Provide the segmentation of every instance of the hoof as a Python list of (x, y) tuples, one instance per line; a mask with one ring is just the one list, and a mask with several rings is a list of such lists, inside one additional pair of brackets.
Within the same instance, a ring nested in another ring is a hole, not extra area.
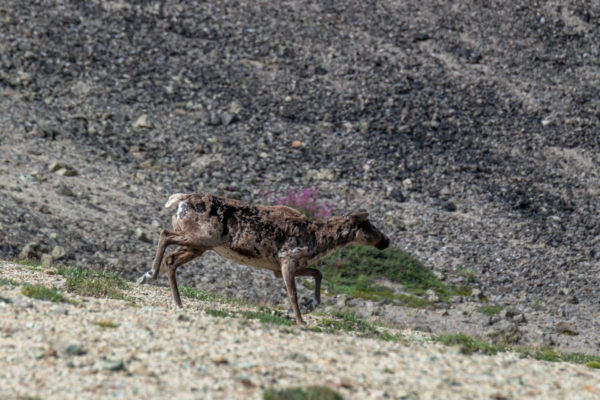
[(136, 283), (138, 286), (145, 283), (150, 282), (148, 281), (152, 280), (152, 271), (148, 271), (148, 272), (142, 275), (136, 282)]

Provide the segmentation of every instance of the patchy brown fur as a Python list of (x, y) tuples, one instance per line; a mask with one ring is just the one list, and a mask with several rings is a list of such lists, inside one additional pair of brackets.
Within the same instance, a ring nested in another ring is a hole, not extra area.
[(315, 302), (320, 303), (321, 272), (309, 267), (321, 257), (334, 250), (352, 242), (367, 244), (382, 249), (389, 245), (389, 239), (369, 223), (366, 213), (351, 213), (322, 222), (311, 221), (297, 210), (284, 206), (251, 206), (235, 200), (204, 193), (172, 195), (165, 206), (169, 207), (178, 203), (178, 209), (172, 220), (174, 231), (162, 230), (152, 269), (140, 278), (139, 283), (158, 277), (166, 247), (174, 244), (179, 246), (164, 262), (176, 306), (182, 305), (176, 281), (175, 271), (177, 267), (201, 255), (208, 250), (212, 250), (226, 258), (238, 263), (270, 270), (278, 277), (283, 277), (297, 324), (303, 324), (297, 301), (294, 276), (312, 276), (315, 280)]

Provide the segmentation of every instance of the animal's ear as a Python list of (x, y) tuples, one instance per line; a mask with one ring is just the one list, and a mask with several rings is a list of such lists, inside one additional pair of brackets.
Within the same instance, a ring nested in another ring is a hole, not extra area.
[(353, 212), (348, 215), (355, 224), (359, 224), (368, 219), (368, 213), (366, 212)]

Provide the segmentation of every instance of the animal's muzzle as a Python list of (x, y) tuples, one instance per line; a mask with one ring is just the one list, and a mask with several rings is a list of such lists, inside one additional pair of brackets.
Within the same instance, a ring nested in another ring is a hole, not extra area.
[(376, 243), (375, 247), (379, 250), (382, 250), (388, 247), (390, 243), (389, 237), (385, 236), (384, 235), (380, 241)]

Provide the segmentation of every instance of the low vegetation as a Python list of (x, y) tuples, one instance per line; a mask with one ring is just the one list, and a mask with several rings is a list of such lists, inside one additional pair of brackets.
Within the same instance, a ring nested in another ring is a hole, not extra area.
[(266, 308), (261, 308), (258, 310), (245, 310), (238, 313), (247, 319), (256, 319), (264, 323), (269, 323), (279, 325), (283, 325), (290, 326), (295, 325), (295, 322), (291, 319), (279, 314), (275, 310), (271, 310)]
[(440, 335), (436, 339), (443, 344), (451, 346), (455, 345), (459, 346), (461, 353), (469, 355), (475, 353), (479, 353), (493, 355), (506, 350), (506, 348), (502, 346), (490, 344), (486, 342), (476, 339), (461, 333), (456, 334)]
[(343, 397), (335, 391), (325, 386), (311, 386), (304, 388), (291, 388), (279, 390), (273, 389), (268, 389), (263, 392), (263, 399), (266, 400), (343, 400)]
[(92, 323), (103, 328), (117, 328), (119, 325), (110, 320), (97, 320), (99, 321), (95, 321)]
[(29, 297), (36, 299), (49, 301), (54, 302), (66, 302), (74, 304), (75, 302), (63, 296), (61, 292), (54, 288), (49, 288), (44, 286), (32, 284), (24, 284), (21, 289), (22, 294)]
[[(331, 254), (320, 262), (320, 268), (323, 274), (325, 283), (330, 291), (334, 293), (344, 293), (354, 297), (358, 297), (370, 300), (394, 300), (398, 303), (413, 307), (425, 307), (432, 304), (425, 296), (428, 290), (432, 290), (441, 301), (448, 301), (451, 295), (460, 294), (466, 294), (463, 288), (454, 288), (441, 282), (433, 273), (418, 260), (397, 248), (390, 248), (380, 251), (369, 246), (357, 245), (350, 245)], [(384, 278), (401, 285), (405, 293), (396, 293), (390, 288), (375, 284), (378, 278)]]
[(491, 316), (499, 314), (502, 310), (502, 307), (500, 306), (489, 305), (485, 305), (478, 308), (478, 311), (486, 315)]
[(19, 284), (19, 283), (11, 279), (5, 278), (0, 278), (0, 286), (18, 286)]
[(440, 335), (434, 338), (442, 344), (453, 346), (459, 346), (461, 352), (468, 355), (476, 353), (494, 355), (500, 352), (511, 351), (518, 353), (523, 358), (531, 358), (544, 361), (553, 362), (566, 362), (585, 365), (591, 368), (600, 368), (600, 356), (597, 356), (574, 352), (561, 352), (549, 347), (534, 348), (530, 347), (512, 347), (508, 345), (490, 343), (477, 339), (465, 334), (459, 333), (460, 334)]
[(99, 298), (107, 298), (121, 300), (127, 300), (123, 291), (129, 289), (129, 284), (118, 276), (103, 272), (84, 269), (64, 267), (60, 267), (57, 273), (67, 278), (66, 286), (68, 292), (83, 296), (89, 296)]

